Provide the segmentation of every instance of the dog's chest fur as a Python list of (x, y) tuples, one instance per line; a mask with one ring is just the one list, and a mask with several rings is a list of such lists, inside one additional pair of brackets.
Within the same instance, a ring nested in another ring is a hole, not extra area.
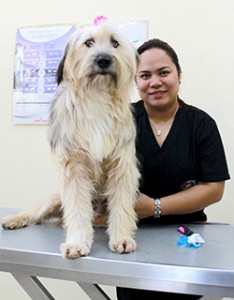
[(122, 138), (125, 134), (126, 127), (124, 123), (119, 121), (119, 114), (118, 107), (112, 103), (116, 100), (110, 97), (106, 103), (101, 103), (100, 98), (92, 99), (87, 103), (85, 108), (81, 107), (77, 111), (78, 115), (78, 121), (83, 118), (84, 115), (86, 115), (85, 119), (86, 119), (85, 123), (80, 128), (77, 139), (77, 144), (82, 145), (83, 148), (88, 151), (93, 159), (100, 162), (107, 158), (118, 146), (119, 142), (124, 140)]
[[(87, 122), (83, 133), (80, 134), (84, 135), (80, 138), (86, 142), (87, 148), (88, 152), (89, 150), (91, 157), (100, 162), (107, 158), (109, 154), (113, 151), (116, 146), (117, 142), (118, 142), (117, 137), (115, 132), (120, 130), (120, 124), (115, 123), (115, 117), (111, 109), (107, 107), (100, 107), (101, 111), (97, 111), (97, 106), (95, 106), (89, 116), (89, 122)], [(117, 128), (113, 127), (117, 126)], [(82, 141), (77, 141), (80, 142)]]
[(123, 102), (118, 103), (118, 100), (110, 95), (105, 93), (97, 92), (95, 96), (90, 96), (85, 99), (68, 97), (64, 97), (62, 93), (69, 94), (66, 88), (59, 91), (59, 96), (55, 102), (52, 111), (48, 135), (53, 151), (60, 151), (62, 146), (64, 152), (72, 153), (82, 151), (87, 152), (93, 160), (100, 162), (110, 157), (112, 153), (125, 143), (135, 136), (129, 136), (129, 132), (134, 132), (134, 126), (131, 115), (129, 110), (123, 110)]

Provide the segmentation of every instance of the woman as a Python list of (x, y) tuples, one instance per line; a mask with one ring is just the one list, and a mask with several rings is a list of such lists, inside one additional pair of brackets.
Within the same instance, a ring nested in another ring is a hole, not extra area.
[[(207, 221), (203, 208), (221, 200), (224, 190), (224, 181), (230, 179), (222, 143), (215, 121), (207, 114), (201, 110), (185, 103), (178, 96), (181, 77), (181, 70), (177, 54), (168, 44), (158, 39), (151, 39), (137, 49), (140, 56), (140, 62), (137, 75), (137, 84), (141, 100), (133, 105), (138, 134), (136, 144), (137, 151), (141, 169), (142, 178), (136, 211), (142, 223), (183, 223), (197, 221)], [(201, 296), (172, 294), (134, 290), (132, 289), (117, 288), (117, 295), (119, 300), (126, 300), (139, 298), (152, 299), (200, 299)]]

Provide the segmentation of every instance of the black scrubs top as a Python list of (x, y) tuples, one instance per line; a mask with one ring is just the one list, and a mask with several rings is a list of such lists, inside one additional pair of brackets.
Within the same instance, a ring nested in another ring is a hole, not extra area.
[[(142, 100), (132, 104), (137, 130), (136, 146), (142, 177), (140, 187), (141, 192), (153, 198), (167, 196), (173, 194), (190, 187), (198, 182), (216, 182), (226, 180), (230, 178), (229, 174), (223, 146), (217, 126), (215, 122), (208, 114), (201, 110), (192, 106), (185, 104), (182, 100), (178, 99), (179, 107), (170, 131), (161, 148), (156, 140), (150, 125), (148, 117)], [(141, 223), (183, 223), (197, 221), (206, 221), (206, 216), (203, 210), (198, 212), (184, 215), (162, 216), (159, 220), (152, 217), (142, 220)]]

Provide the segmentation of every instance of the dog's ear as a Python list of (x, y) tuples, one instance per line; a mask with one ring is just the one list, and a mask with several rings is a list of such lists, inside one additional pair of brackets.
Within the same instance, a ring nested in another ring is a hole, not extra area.
[(67, 45), (64, 51), (63, 57), (62, 58), (60, 62), (58, 67), (56, 77), (58, 86), (60, 84), (63, 79), (63, 73), (65, 60), (68, 52), (68, 45)]

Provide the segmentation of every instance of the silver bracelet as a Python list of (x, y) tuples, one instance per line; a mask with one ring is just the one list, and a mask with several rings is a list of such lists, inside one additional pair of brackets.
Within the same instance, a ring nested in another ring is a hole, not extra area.
[(155, 200), (154, 198), (155, 207), (154, 218), (160, 218), (161, 214), (161, 200), (160, 198), (156, 198)]

